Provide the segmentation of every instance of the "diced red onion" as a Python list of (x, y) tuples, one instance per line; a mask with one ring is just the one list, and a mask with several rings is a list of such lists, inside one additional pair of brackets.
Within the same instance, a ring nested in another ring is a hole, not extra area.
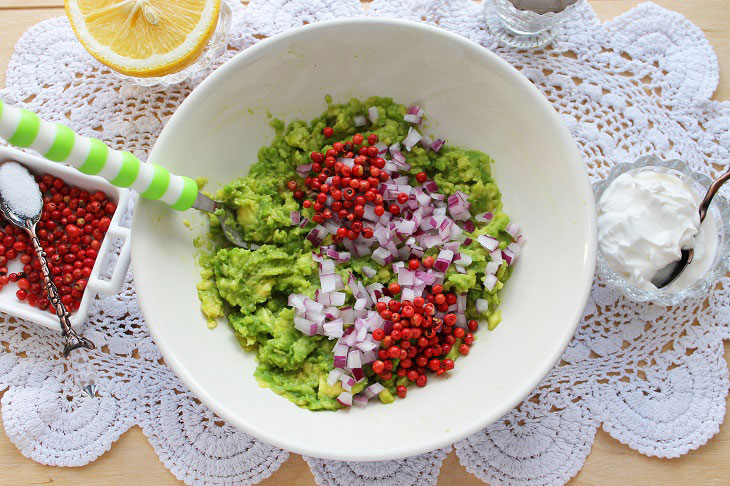
[(492, 251), (491, 250), (490, 255), (491, 261), (501, 264), (503, 260), (502, 254), (501, 250), (497, 249), (496, 249)]
[(518, 238), (521, 232), (521, 229), (519, 225), (515, 223), (509, 223), (505, 228), (505, 232), (506, 232), (515, 240)]
[(493, 213), (489, 212), (483, 212), (485, 213), (480, 213), (474, 216), (474, 219), (479, 222), (486, 223), (490, 222), (493, 218)]
[(324, 306), (311, 299), (305, 297), (304, 301), (305, 309), (308, 311), (312, 311), (321, 312), (324, 308)]
[(464, 267), (460, 266), (455, 266), (457, 273), (465, 274), (466, 273), (466, 269)]
[(330, 321), (323, 324), (323, 330), (325, 335), (331, 339), (338, 338), (344, 335), (343, 323), (342, 319), (337, 319)]
[(409, 152), (415, 144), (421, 139), (421, 135), (418, 131), (413, 129), (411, 126), (408, 133), (406, 137), (403, 141), (403, 145)]
[(347, 367), (352, 369), (357, 368), (361, 368), (361, 352), (356, 349), (352, 349), (348, 352)]
[(484, 280), (484, 285), (486, 290), (490, 292), (494, 289), (498, 280), (496, 276), (492, 274), (486, 274)]
[(304, 303), (306, 296), (299, 294), (290, 294), (288, 297), (288, 305), (291, 307), (295, 307), (298, 311), (302, 312), (306, 311), (306, 307), (305, 307)]
[(412, 105), (408, 108), (407, 113), (409, 114), (421, 116), (423, 115), (423, 111), (422, 108), (416, 105)]
[(446, 249), (442, 249), (439, 254), (433, 266), (437, 270), (445, 273), (451, 263), (454, 253), (453, 251)]
[(405, 268), (398, 268), (398, 284), (402, 286), (412, 286), (415, 282), (415, 274), (412, 270)]
[(401, 299), (405, 301), (406, 300), (412, 301), (415, 297), (415, 293), (413, 289), (409, 287), (407, 287), (402, 289), (401, 298)]
[(494, 261), (491, 261), (486, 265), (485, 270), (485, 274), (489, 274), (496, 275), (496, 274), (499, 269), (501, 265), (502, 264)]
[[(352, 371), (353, 376), (357, 383), (361, 382), (365, 379), (365, 375), (363, 370), (361, 369), (363, 368), (353, 368)], [(367, 363), (364, 360), (363, 363)]]
[(368, 117), (372, 123), (373, 123), (379, 119), (379, 115), (377, 107), (373, 106), (369, 108), (368, 109)]
[(323, 324), (326, 317), (324, 313), (325, 312), (317, 311), (307, 311), (304, 316), (304, 318), (314, 323), (319, 324)]
[(477, 312), (482, 313), (484, 313), (488, 311), (488, 301), (485, 299), (477, 299), (476, 302), (476, 308)]
[(317, 324), (305, 318), (297, 316), (294, 319), (294, 324), (295, 328), (304, 334), (308, 336), (314, 336), (317, 332)]
[(377, 350), (372, 350), (368, 351), (364, 351), (362, 356), (362, 360), (363, 364), (368, 364), (373, 362), (378, 358), (377, 354)]
[(416, 279), (419, 280), (427, 285), (431, 285), (436, 282), (436, 277), (434, 274), (430, 272), (416, 271)]
[(364, 341), (356, 344), (355, 347), (360, 350), (360, 351), (365, 352), (375, 349), (379, 347), (379, 345), (372, 341), (366, 340)]
[(339, 368), (335, 368), (329, 372), (327, 380), (327, 384), (332, 387), (336, 382), (340, 380), (340, 379), (343, 374), (343, 370)]
[(300, 223), (301, 219), (301, 213), (298, 211), (292, 211), (290, 212), (290, 216), (292, 223), (292, 225), (297, 225)]
[(469, 266), (472, 262), (472, 257), (469, 255), (461, 252), (459, 260), (455, 263), (458, 265), (465, 266)]
[(419, 142), (424, 148), (428, 149), (433, 141), (428, 135), (424, 133), (422, 136), (422, 138)]
[[(415, 124), (420, 124), (422, 119), (420, 119), (422, 118), (415, 115), (408, 114), (404, 114), (403, 117), (404, 121)], [(404, 143), (405, 145), (405, 140)]]
[(463, 313), (466, 309), (467, 294), (457, 294), (457, 312)]
[(346, 366), (348, 347), (345, 343), (340, 343), (335, 345), (333, 352), (334, 356), (334, 368), (343, 368)]
[(327, 229), (323, 226), (317, 225), (307, 234), (306, 239), (312, 242), (315, 247), (319, 246), (324, 239), (328, 233)]
[(303, 164), (299, 165), (296, 167), (296, 171), (300, 176), (305, 177), (308, 175), (311, 170), (312, 166), (311, 162), (310, 164)]
[(322, 292), (320, 288), (315, 291), (315, 300), (321, 304), (327, 306), (331, 305), (330, 302), (330, 293), (328, 292)]
[(464, 222), (464, 230), (468, 232), (473, 232), (475, 227), (473, 222), (469, 220), (468, 220)]
[(390, 251), (383, 247), (379, 247), (372, 253), (371, 257), (374, 261), (382, 266), (386, 266), (386, 265), (390, 264), (393, 259), (393, 256)]
[(374, 277), (377, 273), (378, 272), (374, 269), (364, 264), (361, 268), (362, 273), (367, 277), (370, 278)]
[(322, 292), (327, 293), (335, 291), (336, 283), (336, 278), (335, 274), (320, 274), (320, 284)]
[(498, 248), (499, 244), (498, 240), (488, 235), (481, 235), (477, 237), (477, 241), (488, 251), (491, 252)]
[(368, 403), (369, 399), (361, 394), (358, 394), (353, 397), (353, 401), (352, 404), (357, 407), (362, 408), (366, 407)]
[(515, 259), (515, 255), (512, 251), (508, 249), (504, 249), (503, 251), (502, 249), (502, 256), (505, 261), (506, 261), (508, 266), (510, 266), (514, 260)]
[(352, 396), (349, 392), (346, 391), (342, 393), (335, 399), (342, 405), (345, 406), (352, 406)]
[(385, 389), (383, 385), (379, 383), (373, 383), (367, 387), (361, 392), (365, 397), (370, 398), (374, 397), (374, 396), (378, 395)]
[(364, 326), (357, 330), (356, 333), (356, 339), (357, 343), (362, 343), (365, 339), (367, 337), (368, 329), (368, 328), (365, 324)]
[(429, 249), (434, 247), (443, 243), (443, 239), (438, 235), (424, 235), (421, 239), (420, 243), (424, 248)]
[(366, 306), (367, 302), (367, 299), (363, 298), (358, 298), (353, 306), (354, 310), (364, 310)]
[(439, 152), (443, 146), (444, 144), (444, 140), (440, 139), (436, 140), (430, 144), (430, 148), (435, 152)]
[(365, 117), (366, 116), (354, 116), (353, 119), (354, 125), (357, 126), (357, 127), (366, 125), (367, 121)]
[(309, 218), (305, 217), (303, 218), (302, 218), (299, 224), (299, 227), (302, 228), (306, 226), (309, 222)]
[(354, 322), (354, 313), (352, 308), (348, 306), (346, 307), (342, 307), (340, 310), (340, 317), (343, 321), (344, 324), (353, 324)]
[(451, 242), (444, 243), (443, 248), (450, 250), (455, 253), (460, 249), (461, 243), (457, 241), (449, 241)]

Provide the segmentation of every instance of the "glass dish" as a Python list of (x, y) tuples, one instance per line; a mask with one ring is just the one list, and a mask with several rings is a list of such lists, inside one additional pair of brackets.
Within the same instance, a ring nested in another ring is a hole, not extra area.
[(180, 71), (163, 76), (157, 77), (139, 77), (129, 76), (116, 72), (114, 73), (125, 81), (134, 83), (138, 85), (146, 87), (159, 86), (166, 87), (184, 82), (184, 81), (210, 69), (218, 58), (225, 52), (228, 44), (228, 37), (232, 16), (231, 9), (224, 0), (221, 4), (219, 18), (216, 28), (206, 47), (198, 58), (191, 64)]
[(485, 0), (484, 5), (485, 19), (491, 33), (501, 42), (507, 46), (524, 49), (538, 48), (546, 45), (554, 39), (561, 29), (561, 24), (577, 10), (584, 0), (550, 0), (538, 3), (533, 0)]
[[(653, 291), (641, 289), (632, 285), (610, 267), (602, 255), (599, 241), (597, 256), (598, 274), (602, 281), (618, 289), (629, 298), (641, 302), (651, 302), (668, 306), (677, 304), (687, 298), (695, 298), (706, 294), (714, 282), (723, 277), (728, 271), (730, 252), (730, 205), (724, 197), (717, 195), (711, 203), (707, 218), (713, 217), (716, 224), (718, 241), (714, 259), (711, 265), (704, 275), (688, 287), (672, 291), (660, 290)], [(615, 164), (607, 178), (594, 184), (595, 199), (597, 204), (606, 188), (620, 175), (629, 171), (646, 167), (674, 174), (687, 183), (700, 194), (704, 195), (712, 180), (707, 175), (693, 171), (686, 163), (678, 159), (664, 160), (652, 155), (639, 157), (634, 163)]]

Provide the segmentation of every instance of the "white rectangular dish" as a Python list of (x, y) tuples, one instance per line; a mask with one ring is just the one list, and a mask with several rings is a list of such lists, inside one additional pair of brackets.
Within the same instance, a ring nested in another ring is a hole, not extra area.
[[(70, 321), (75, 328), (86, 320), (91, 303), (99, 293), (113, 295), (121, 290), (130, 262), (130, 229), (120, 226), (120, 222), (127, 209), (129, 197), (129, 190), (116, 188), (100, 177), (86, 175), (70, 167), (49, 161), (16, 149), (0, 147), (0, 163), (12, 160), (21, 164), (34, 174), (48, 174), (62, 179), (71, 185), (87, 191), (103, 191), (117, 207), (111, 219), (111, 223), (101, 246), (79, 308), (71, 314)], [(15, 284), (9, 284), (0, 290), (0, 311), (53, 329), (59, 329), (58, 318), (47, 311), (41, 310), (17, 299), (15, 295), (16, 288)], [(115, 251), (114, 240), (121, 240), (121, 249), (108, 280), (101, 277), (104, 264), (109, 254)], [(16, 272), (22, 270), (22, 264), (16, 260), (8, 263), (8, 272)]]

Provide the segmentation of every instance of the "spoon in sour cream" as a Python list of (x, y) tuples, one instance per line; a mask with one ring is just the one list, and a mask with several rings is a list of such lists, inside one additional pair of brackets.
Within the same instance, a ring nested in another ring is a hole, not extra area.
[[(694, 256), (694, 248), (681, 249), (681, 258), (678, 260), (669, 264), (662, 269), (658, 271), (650, 282), (659, 289), (663, 288), (669, 285), (677, 279), (692, 261)], [(712, 182), (699, 206), (700, 225), (704, 220), (712, 200), (722, 186), (730, 177), (730, 168), (728, 170)]]

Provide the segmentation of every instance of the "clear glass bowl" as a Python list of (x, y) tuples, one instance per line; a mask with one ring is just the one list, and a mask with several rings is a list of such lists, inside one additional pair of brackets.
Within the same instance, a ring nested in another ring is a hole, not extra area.
[[(553, 40), (560, 30), (562, 23), (573, 14), (586, 0), (552, 0), (538, 3), (533, 0), (485, 0), (484, 5), (486, 22), (492, 34), (500, 41), (507, 46), (524, 49), (538, 48), (546, 45)], [(534, 11), (528, 8), (539, 10)]]
[(225, 51), (228, 45), (228, 37), (232, 16), (232, 11), (225, 1), (222, 1), (217, 26), (206, 47), (198, 58), (191, 64), (180, 71), (159, 77), (139, 77), (129, 76), (119, 73), (115, 73), (125, 81), (131, 82), (141, 86), (147, 87), (158, 86), (166, 87), (184, 82), (184, 81), (208, 70), (213, 66), (217, 58), (221, 56)]
[[(728, 272), (730, 260), (730, 205), (725, 198), (718, 194), (713, 199), (707, 217), (714, 218), (717, 230), (717, 246), (713, 262), (705, 274), (691, 285), (683, 289), (672, 291), (660, 290), (654, 291), (641, 289), (633, 286), (611, 268), (601, 253), (600, 241), (597, 256), (598, 274), (602, 281), (618, 289), (629, 298), (641, 302), (652, 302), (663, 305), (675, 305), (687, 298), (699, 297), (707, 293), (712, 284)], [(639, 157), (634, 163), (615, 164), (607, 178), (594, 184), (594, 193), (597, 204), (604, 191), (618, 176), (631, 170), (649, 167), (661, 172), (668, 172), (677, 176), (688, 184), (703, 196), (712, 181), (707, 175), (695, 172), (683, 161), (675, 159), (666, 161), (652, 155)]]

